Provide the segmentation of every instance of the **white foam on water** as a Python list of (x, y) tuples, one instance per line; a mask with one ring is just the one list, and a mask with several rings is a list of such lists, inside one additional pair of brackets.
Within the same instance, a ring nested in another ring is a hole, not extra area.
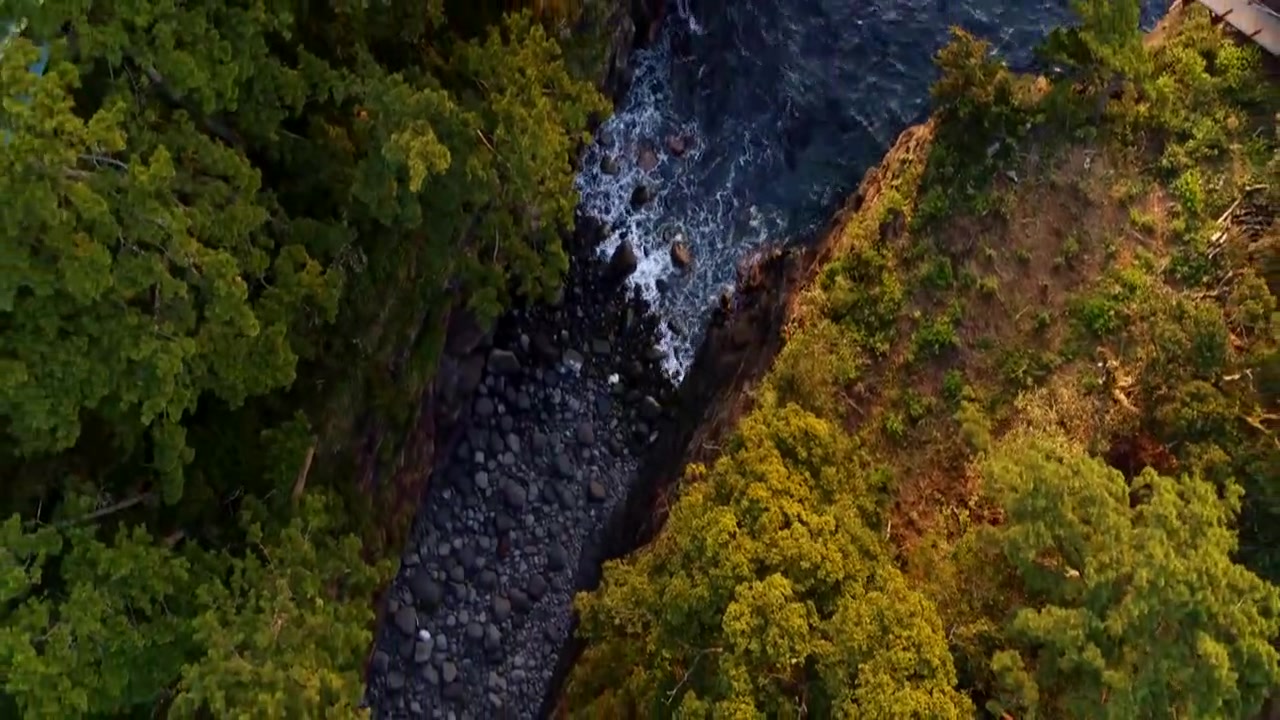
[[(583, 213), (603, 223), (609, 230), (597, 252), (607, 259), (624, 241), (630, 242), (639, 263), (629, 280), (661, 318), (659, 345), (665, 354), (663, 369), (677, 382), (691, 364), (708, 312), (726, 286), (732, 286), (737, 260), (785, 228), (779, 213), (743, 203), (749, 199), (734, 196), (738, 171), (755, 166), (774, 151), (765, 138), (744, 134), (742, 145), (722, 149), (710, 148), (696, 122), (674, 114), (669, 73), (671, 50), (669, 36), (665, 32), (658, 43), (632, 56), (636, 66), (633, 84), (623, 104), (598, 130), (599, 141), (588, 147), (576, 183)], [(673, 241), (678, 239), (688, 247), (695, 261), (683, 271), (674, 267), (669, 253)], [(679, 157), (668, 151), (667, 138), (673, 134), (690, 139), (689, 148)], [(649, 188), (654, 198), (640, 208), (631, 207), (632, 194), (640, 184)], [(658, 156), (658, 164), (647, 171), (639, 165), (640, 153), (647, 146)], [(712, 187), (703, 179), (727, 161), (728, 165)], [(605, 173), (602, 162), (607, 156), (616, 164), (616, 174)], [(696, 33), (700, 31), (691, 15), (683, 15)]]
[(677, 11), (679, 16), (686, 21), (688, 27), (691, 32), (696, 35), (703, 35), (705, 31), (700, 25), (689, 7), (689, 0), (677, 0)]

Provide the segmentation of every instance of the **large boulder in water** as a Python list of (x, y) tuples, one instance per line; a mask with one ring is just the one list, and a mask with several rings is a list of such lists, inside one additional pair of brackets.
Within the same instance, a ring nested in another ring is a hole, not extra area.
[(612, 281), (619, 282), (630, 276), (637, 269), (638, 260), (633, 247), (629, 241), (622, 241), (612, 254), (606, 270), (608, 278)]
[(655, 149), (645, 142), (638, 151), (637, 160), (638, 165), (644, 172), (650, 172), (654, 170), (659, 163), (658, 155)]
[(683, 270), (689, 267), (693, 261), (693, 257), (691, 252), (687, 245), (682, 241), (682, 236), (678, 236), (680, 239), (675, 240), (670, 247), (670, 255), (673, 266), (679, 269)]
[(633, 191), (630, 202), (632, 208), (637, 210), (650, 202), (654, 196), (652, 189), (645, 185), (638, 185)]

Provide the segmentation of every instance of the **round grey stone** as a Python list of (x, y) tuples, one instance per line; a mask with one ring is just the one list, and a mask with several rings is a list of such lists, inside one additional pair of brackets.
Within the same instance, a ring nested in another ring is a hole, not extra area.
[(387, 676), (387, 685), (390, 690), (398, 690), (404, 687), (406, 681), (404, 674), (398, 671), (391, 671)]
[(494, 597), (492, 605), (494, 617), (496, 621), (501, 622), (511, 615), (512, 605), (510, 600), (503, 596), (499, 595)]
[(567, 552), (563, 545), (558, 542), (554, 542), (547, 550), (547, 566), (549, 570), (554, 571), (562, 570), (567, 566), (568, 558)]
[(540, 600), (545, 594), (548, 588), (548, 584), (545, 578), (539, 574), (534, 574), (528, 582), (526, 589), (530, 597), (535, 601)]
[(433, 644), (425, 641), (419, 641), (415, 644), (414, 651), (414, 661), (419, 664), (428, 662), (431, 657), (433, 648)]
[(430, 578), (425, 570), (416, 571), (410, 581), (410, 590), (417, 601), (425, 605), (430, 609), (437, 607), (443, 598), (443, 589), (440, 585)]
[(394, 621), (398, 629), (403, 633), (407, 635), (411, 635), (415, 633), (418, 627), (418, 619), (416, 611), (411, 607), (405, 606), (400, 608), (395, 612)]
[(523, 507), (526, 501), (526, 489), (518, 483), (510, 480), (504, 483), (503, 490), (504, 498), (507, 504), (513, 509), (519, 510)]

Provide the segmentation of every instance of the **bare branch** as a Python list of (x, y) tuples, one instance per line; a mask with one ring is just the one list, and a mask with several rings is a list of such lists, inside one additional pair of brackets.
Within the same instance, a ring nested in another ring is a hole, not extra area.
[(296, 504), (303, 494), (316, 450), (316, 445), (314, 441), (306, 452), (304, 461), (293, 486), (291, 497), (292, 502)]

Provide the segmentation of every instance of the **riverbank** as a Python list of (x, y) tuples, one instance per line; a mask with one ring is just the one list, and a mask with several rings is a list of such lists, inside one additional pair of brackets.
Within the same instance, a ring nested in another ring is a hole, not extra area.
[(478, 380), (477, 393), (448, 448), (436, 461), (398, 576), (387, 593), (387, 621), (378, 636), (370, 671), (370, 701), (377, 717), (532, 717), (542, 700), (563, 638), (567, 636), (578, 567), (598, 565), (600, 535), (608, 518), (629, 492), (640, 452), (651, 443), (674, 390), (661, 371), (653, 343), (655, 320), (607, 274), (608, 265), (596, 261), (589, 238), (581, 238), (561, 303), (513, 310), (499, 323), (491, 344), (480, 343), (485, 363), (467, 370)]
[[(488, 332), (462, 308), (447, 316), (444, 354), (390, 480), (399, 513), (416, 516), (403, 552), (399, 573), (379, 599), (379, 622), (367, 669), (367, 701), (377, 717), (532, 717), (546, 693), (569, 624), (579, 568), (597, 566), (606, 521), (627, 496), (641, 451), (652, 443), (675, 389), (661, 369), (662, 353), (655, 345), (657, 322), (642, 300), (627, 290), (617, 262), (603, 262), (596, 251), (604, 229), (580, 215), (567, 245), (571, 262), (563, 290), (555, 302), (512, 309)], [(618, 98), (631, 78), (627, 58), (634, 42), (644, 43), (656, 18), (642, 3), (597, 2), (585, 8), (582, 18), (595, 40), (569, 58), (584, 72), (598, 66), (605, 93)]]

